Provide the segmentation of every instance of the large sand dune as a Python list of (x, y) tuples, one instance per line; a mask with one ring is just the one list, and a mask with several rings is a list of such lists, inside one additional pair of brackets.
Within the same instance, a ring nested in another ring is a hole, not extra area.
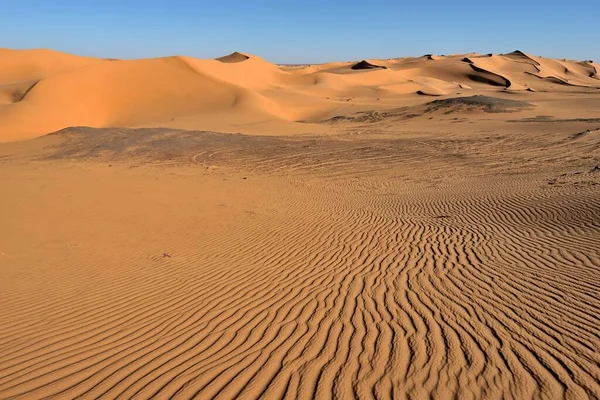
[(0, 136), (0, 178), (0, 399), (192, 399), (402, 399), (600, 399), (600, 93), (594, 63), (544, 59), (524, 54), (433, 56), (406, 59), (366, 60), (358, 71), (355, 62), (279, 67), (257, 57), (236, 53), (213, 61), (181, 57), (123, 61), (93, 60), (42, 52), (56, 63), (41, 63), (38, 52), (26, 53), (18, 67), (1, 69)]
[(329, 132), (320, 122), (324, 116), (343, 115), (354, 109), (383, 109), (427, 101), (418, 95), (444, 96), (469, 95), (490, 92), (538, 91), (545, 92), (594, 91), (600, 88), (596, 65), (590, 61), (566, 61), (531, 56), (518, 51), (502, 55), (425, 56), (421, 57), (326, 64), (301, 67), (279, 67), (255, 56), (236, 53), (213, 60), (202, 60), (179, 56), (155, 59), (133, 60), (114, 60), (86, 58), (45, 50), (0, 50), (0, 141), (14, 141), (36, 137), (71, 126), (110, 127), (165, 127), (268, 134)]

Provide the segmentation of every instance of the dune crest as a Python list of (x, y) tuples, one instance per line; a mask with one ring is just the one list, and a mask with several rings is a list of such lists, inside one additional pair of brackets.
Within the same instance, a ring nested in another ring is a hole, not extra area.
[(36, 81), (47, 77), (74, 70), (92, 64), (103, 62), (105, 60), (89, 57), (82, 57), (65, 53), (58, 52), (46, 49), (20, 50), (0, 49), (0, 85), (4, 85), (26, 81)]

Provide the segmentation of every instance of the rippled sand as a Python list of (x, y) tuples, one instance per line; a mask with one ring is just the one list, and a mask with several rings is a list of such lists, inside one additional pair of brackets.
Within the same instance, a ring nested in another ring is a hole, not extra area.
[(0, 398), (267, 398), (461, 398), (600, 398), (600, 200), (600, 124), (592, 120), (550, 121), (546, 118), (503, 122), (483, 120), (473, 124), (449, 114), (444, 122), (418, 123), (400, 111), (395, 114), (366, 113), (330, 123), (342, 125), (344, 134), (335, 136), (261, 137), (159, 129), (69, 129), (37, 140), (0, 146)]

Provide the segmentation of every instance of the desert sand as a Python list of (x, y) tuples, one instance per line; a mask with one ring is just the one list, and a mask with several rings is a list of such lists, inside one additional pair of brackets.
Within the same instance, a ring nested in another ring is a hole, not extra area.
[(236, 53), (208, 61), (183, 56), (138, 60), (109, 60), (80, 57), (47, 50), (0, 50), (0, 331), (0, 399), (136, 398), (262, 399), (450, 399), (600, 399), (600, 65), (591, 61), (556, 60), (515, 52), (499, 55), (475, 54), (338, 62), (317, 65), (277, 66), (253, 55)]

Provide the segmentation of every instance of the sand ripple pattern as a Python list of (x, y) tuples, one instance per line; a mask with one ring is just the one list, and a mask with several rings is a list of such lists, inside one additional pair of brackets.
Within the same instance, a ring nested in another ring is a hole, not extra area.
[[(276, 208), (278, 212), (247, 215), (243, 223), (225, 218), (222, 229), (205, 236), (198, 227), (181, 221), (174, 231), (164, 228), (161, 238), (173, 252), (143, 257), (135, 249), (120, 259), (79, 254), (76, 249), (63, 261), (70, 277), (59, 282), (30, 282), (40, 287), (44, 302), (24, 289), (3, 286), (0, 296), (0, 399), (122, 398), (209, 399), (366, 399), (430, 398), (600, 399), (600, 197), (597, 185), (549, 185), (516, 177), (486, 184), (470, 180), (445, 188), (417, 187), (404, 179), (337, 179), (335, 174), (329, 177), (262, 177), (277, 195), (263, 200), (258, 209)], [(85, 285), (96, 272), (102, 278)], [(113, 249), (127, 246), (114, 240)], [(380, 158), (374, 165), (383, 168)]]
[[(600, 198), (595, 191), (574, 194), (555, 192), (541, 196), (486, 196), (408, 199), (398, 195), (358, 196), (351, 201), (335, 202), (335, 192), (324, 193), (316, 208), (289, 207), (297, 212), (275, 224), (266, 219), (244, 227), (225, 243), (206, 243), (201, 250), (218, 247), (219, 253), (146, 260), (144, 273), (136, 277), (131, 270), (139, 267), (139, 260), (127, 261), (121, 281), (101, 282), (78, 301), (76, 292), (34, 307), (19, 293), (4, 293), (0, 345), (0, 397), (5, 398), (339, 398), (554, 398), (577, 399), (600, 397), (600, 233)], [(32, 314), (45, 316), (30, 325)]]

